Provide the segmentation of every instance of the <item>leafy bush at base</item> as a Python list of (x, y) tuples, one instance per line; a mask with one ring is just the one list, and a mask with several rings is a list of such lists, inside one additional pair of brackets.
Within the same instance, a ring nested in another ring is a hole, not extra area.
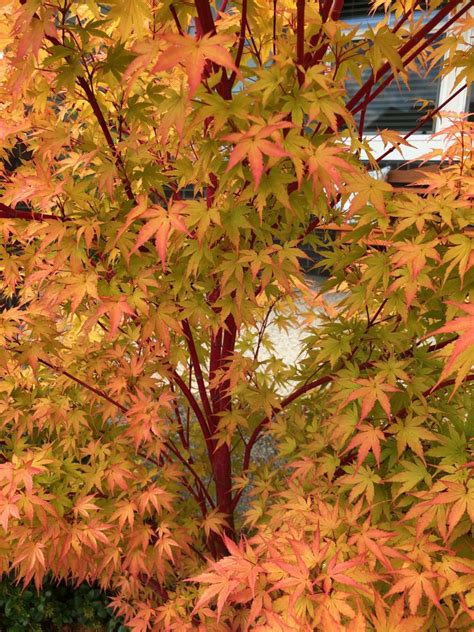
[(83, 584), (77, 588), (63, 582), (56, 584), (49, 580), (45, 581), (42, 589), (39, 593), (33, 585), (29, 585), (23, 591), (21, 584), (17, 586), (11, 578), (6, 577), (0, 583), (0, 632), (63, 632), (70, 630), (88, 632), (125, 632), (126, 628), (118, 620), (114, 618), (111, 610), (107, 606), (107, 596), (99, 589)]

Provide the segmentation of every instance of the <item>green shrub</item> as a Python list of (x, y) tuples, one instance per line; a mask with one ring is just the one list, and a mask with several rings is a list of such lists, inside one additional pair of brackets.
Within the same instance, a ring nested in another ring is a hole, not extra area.
[(78, 587), (74, 587), (63, 582), (57, 584), (49, 579), (44, 582), (42, 589), (39, 593), (33, 585), (29, 585), (24, 589), (7, 576), (0, 583), (0, 632), (63, 632), (67, 631), (100, 632), (125, 632), (126, 629), (107, 606), (107, 596), (97, 588), (84, 584)]

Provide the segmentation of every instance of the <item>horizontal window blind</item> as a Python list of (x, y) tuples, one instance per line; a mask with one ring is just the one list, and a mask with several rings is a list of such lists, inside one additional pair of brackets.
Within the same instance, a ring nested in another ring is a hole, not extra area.
[[(431, 102), (431, 106), (437, 106), (440, 80), (436, 77), (439, 69), (435, 68), (431, 71), (421, 76), (414, 73), (409, 73), (409, 89), (400, 79), (398, 84), (394, 81), (377, 96), (368, 106), (365, 118), (364, 128), (366, 132), (388, 129), (399, 131), (409, 131), (416, 126), (420, 119), (431, 108), (420, 109), (420, 99)], [(359, 85), (355, 80), (349, 79), (346, 83), (349, 99), (358, 91)], [(417, 133), (432, 133), (434, 122), (430, 119), (419, 129)], [(363, 82), (370, 78), (370, 72), (367, 68), (362, 74)]]
[[(429, 73), (425, 73), (419, 76), (415, 73), (409, 73), (409, 89), (400, 79), (399, 84), (395, 81), (368, 105), (364, 126), (365, 132), (373, 132), (384, 129), (390, 129), (401, 132), (410, 130), (416, 126), (422, 116), (427, 113), (427, 109), (420, 109), (420, 100), (427, 101), (433, 106), (437, 106), (440, 85), (440, 81), (437, 77), (439, 68), (434, 68)], [(342, 12), (341, 19), (354, 25), (360, 25), (362, 30), (372, 22), (376, 25), (384, 8), (379, 8), (371, 19), (369, 15), (371, 3), (366, 0), (345, 0)], [(359, 87), (355, 80), (349, 79), (346, 83), (349, 98), (355, 94)], [(433, 132), (434, 127), (433, 120), (428, 120), (417, 132), (421, 134)], [(361, 75), (364, 82), (370, 77), (370, 70), (365, 70)], [(423, 8), (424, 2), (421, 2), (419, 6)]]
[[(383, 6), (378, 7), (375, 12), (371, 11), (372, 3), (367, 0), (345, 0), (341, 15), (341, 20), (346, 21), (351, 21), (357, 18), (364, 18), (368, 16), (370, 11), (370, 15), (379, 16), (384, 12)], [(423, 1), (419, 2), (415, 11), (418, 13), (426, 9), (426, 2)], [(445, 4), (445, 0), (439, 4), (438, 9)]]
[[(371, 5), (367, 0), (345, 0), (341, 15), (341, 19), (344, 21), (353, 19), (359, 17), (366, 17), (369, 13)], [(383, 13), (383, 7), (377, 8), (376, 14)]]

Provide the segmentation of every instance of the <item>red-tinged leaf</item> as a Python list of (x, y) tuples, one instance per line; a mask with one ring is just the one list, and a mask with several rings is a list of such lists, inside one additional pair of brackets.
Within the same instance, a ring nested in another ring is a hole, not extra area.
[(20, 498), (20, 494), (16, 494), (9, 499), (3, 498), (0, 497), (0, 523), (5, 533), (9, 532), (8, 531), (8, 525), (10, 518), (14, 518), (19, 519), (20, 515), (18, 507), (15, 502), (17, 500)]
[(218, 617), (219, 617), (225, 604), (225, 600), (232, 589), (233, 590), (237, 586), (239, 582), (235, 580), (230, 580), (227, 578), (220, 578), (220, 581), (214, 583), (207, 588), (200, 597), (197, 602), (194, 609), (194, 613), (199, 611), (199, 609), (206, 605), (217, 595), (223, 594), (224, 598), (218, 598)]
[(351, 620), (350, 627), (351, 632), (366, 632), (367, 629), (366, 624), (366, 620), (362, 612), (359, 610), (357, 613), (355, 618)]
[(250, 166), (255, 183), (255, 188), (259, 185), (263, 171), (264, 166), (263, 163), (263, 159), (261, 151), (255, 143), (251, 143), (248, 148), (247, 153), (248, 158)]
[(383, 630), (386, 632), (414, 632), (422, 628), (425, 618), (412, 616), (404, 617), (404, 599), (402, 597), (388, 607), (388, 615), (386, 614), (384, 605), (380, 598), (376, 598), (375, 611), (375, 615), (371, 615), (375, 630)]
[(263, 139), (258, 139), (258, 147), (261, 152), (271, 157), (277, 157), (282, 158), (287, 157), (291, 155), (276, 143), (271, 143), (270, 141)]
[[(448, 517), (448, 538), (464, 514), (467, 508), (468, 500), (467, 498), (460, 498), (453, 504), (449, 512)], [(471, 497), (472, 495), (472, 509), (471, 513), (474, 514), (474, 488)]]
[(454, 319), (429, 334), (431, 336), (443, 333), (458, 333), (459, 337), (454, 344), (454, 348), (445, 366), (437, 383), (433, 388), (435, 388), (448, 376), (458, 369), (456, 364), (462, 355), (466, 356), (465, 367), (457, 374), (453, 394), (459, 387), (460, 383), (474, 364), (474, 304), (449, 303), (453, 305), (468, 314), (468, 316), (460, 317)]
[[(230, 170), (237, 164), (247, 158), (249, 162), (252, 173), (255, 183), (255, 187), (258, 187), (264, 170), (263, 158), (263, 154), (271, 157), (282, 158), (288, 156), (288, 152), (283, 149), (279, 141), (275, 139), (274, 135), (280, 130), (291, 126), (291, 124), (283, 121), (277, 121), (273, 123), (260, 122), (252, 126), (245, 132), (237, 132), (225, 136), (223, 139), (235, 143), (235, 146), (230, 156), (226, 171)], [(267, 140), (270, 136), (274, 142)]]
[(391, 411), (390, 402), (386, 393), (400, 392), (400, 389), (390, 384), (382, 382), (382, 378), (378, 377), (366, 379), (363, 378), (355, 380), (355, 383), (362, 386), (350, 394), (340, 407), (342, 408), (352, 401), (362, 399), (360, 422), (365, 419), (374, 407), (376, 401), (378, 401), (387, 415), (387, 417), (391, 417)]
[(138, 501), (138, 509), (141, 515), (150, 510), (152, 506), (159, 515), (165, 509), (172, 512), (173, 506), (173, 498), (171, 494), (165, 490), (153, 484), (153, 486), (140, 494)]
[(396, 594), (402, 592), (407, 593), (409, 608), (412, 615), (416, 614), (422, 597), (424, 593), (435, 606), (439, 607), (439, 600), (431, 582), (434, 578), (438, 577), (437, 573), (426, 571), (419, 572), (415, 569), (407, 568), (396, 572), (402, 575), (402, 579), (398, 580), (390, 590), (387, 595)]
[(237, 164), (243, 160), (246, 156), (250, 145), (250, 141), (242, 142), (235, 146), (229, 159), (226, 171), (228, 171), (231, 169)]
[(166, 258), (168, 242), (170, 231), (170, 224), (167, 222), (163, 222), (160, 228), (156, 231), (155, 238), (155, 245), (156, 249), (161, 261), (163, 271), (167, 270), (166, 269)]
[(236, 72), (240, 76), (239, 72), (235, 65), (232, 57), (222, 44), (230, 42), (230, 38), (225, 35), (206, 35), (200, 39), (196, 39), (187, 35), (167, 34), (162, 38), (171, 44), (159, 57), (151, 72), (169, 70), (179, 64), (184, 64), (189, 84), (189, 98), (193, 96), (201, 81), (206, 65), (206, 60), (210, 60), (218, 65)]
[(385, 436), (382, 430), (373, 426), (367, 424), (363, 424), (358, 427), (356, 436), (351, 441), (347, 447), (341, 454), (345, 454), (354, 448), (359, 447), (358, 454), (358, 466), (360, 466), (368, 455), (369, 451), (372, 451), (375, 457), (378, 466), (380, 467), (380, 461), (381, 447), (380, 442), (385, 440)]
[(427, 502), (427, 505), (438, 505), (451, 504), (448, 516), (448, 531), (446, 537), (450, 537), (449, 536), (464, 514), (467, 511), (471, 520), (474, 521), (474, 485), (470, 480), (467, 485), (447, 480), (443, 480), (444, 485), (449, 489), (437, 495), (431, 500)]
[(128, 304), (127, 297), (122, 296), (116, 299), (107, 297), (103, 299), (99, 308), (93, 320), (96, 321), (103, 315), (108, 315), (110, 324), (109, 337), (111, 338), (116, 335), (118, 329), (125, 315), (134, 315), (135, 313), (134, 309)]
[(89, 518), (91, 514), (90, 512), (94, 512), (99, 510), (99, 508), (95, 502), (96, 495), (89, 495), (83, 497), (76, 500), (73, 510), (75, 517), (81, 516), (83, 518)]
[(137, 511), (137, 507), (134, 501), (121, 501), (118, 505), (118, 507), (111, 517), (111, 520), (118, 520), (119, 527), (122, 529), (127, 521), (129, 526), (133, 527), (135, 520), (135, 515)]

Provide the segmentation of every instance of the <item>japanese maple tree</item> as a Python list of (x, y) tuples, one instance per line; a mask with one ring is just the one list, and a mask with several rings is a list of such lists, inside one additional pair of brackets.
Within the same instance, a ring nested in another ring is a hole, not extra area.
[[(407, 144), (422, 124), (448, 110), (451, 99), (469, 89), (474, 72), (468, 31), (474, 27), (470, 3), (462, 0), (374, 0), (378, 26), (356, 29), (341, 21), (344, 0), (167, 1), (157, 0), (0, 0), (0, 139), (1, 310), (0, 315), (0, 568), (40, 587), (46, 574), (75, 582), (96, 581), (114, 594), (113, 604), (132, 630), (385, 631), (472, 629), (474, 616), (473, 479), (474, 243), (474, 123), (455, 115), (443, 133), (443, 148), (428, 155), (441, 166), (423, 177), (421, 192), (394, 189), (377, 174), (381, 162)], [(403, 84), (435, 67), (441, 75), (457, 72), (452, 93), (438, 106), (423, 102), (418, 125), (405, 135), (381, 129), (386, 151), (377, 156), (364, 129), (368, 106), (394, 82)], [(316, 284), (306, 275), (308, 249), (319, 254), (326, 281)], [(289, 331), (300, 332), (297, 362), (278, 348)]]

